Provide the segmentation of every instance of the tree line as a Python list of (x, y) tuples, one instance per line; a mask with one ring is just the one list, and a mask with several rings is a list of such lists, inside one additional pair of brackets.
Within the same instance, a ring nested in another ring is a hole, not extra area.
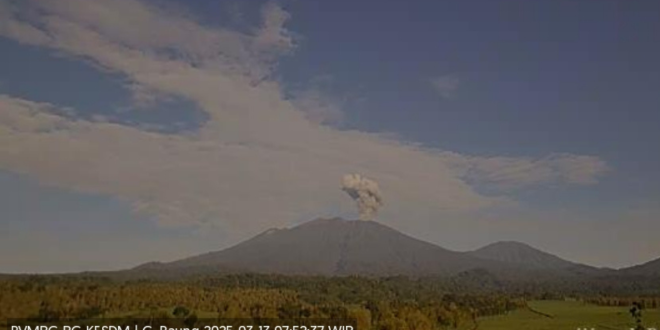
[(444, 283), (393, 277), (381, 279), (358, 277), (329, 278), (321, 277), (303, 277), (247, 274), (199, 278), (182, 281), (158, 281), (152, 280), (118, 281), (96, 277), (52, 276), (19, 277), (0, 280), (0, 319), (26, 318), (38, 321), (74, 320), (94, 318), (129, 317), (184, 317), (188, 320), (204, 318), (293, 319), (317, 318), (348, 319), (356, 320), (359, 329), (396, 330), (423, 330), (456, 328), (474, 323), (478, 317), (505, 313), (525, 305), (524, 300), (503, 294), (454, 293), (447, 290)]

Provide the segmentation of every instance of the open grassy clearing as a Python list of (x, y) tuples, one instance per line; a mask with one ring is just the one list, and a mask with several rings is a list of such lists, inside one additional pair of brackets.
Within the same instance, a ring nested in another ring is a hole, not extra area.
[[(594, 329), (612, 329), (627, 330), (634, 327), (634, 323), (628, 311), (629, 307), (610, 307), (598, 306), (575, 301), (533, 301), (528, 304), (532, 310), (522, 309), (514, 311), (509, 314), (484, 318), (480, 320), (478, 330), (511, 330), (515, 329), (548, 330), (574, 330), (579, 328)], [(644, 327), (655, 328), (660, 329), (660, 309), (643, 310)], [(552, 317), (542, 315), (533, 311), (547, 314)]]

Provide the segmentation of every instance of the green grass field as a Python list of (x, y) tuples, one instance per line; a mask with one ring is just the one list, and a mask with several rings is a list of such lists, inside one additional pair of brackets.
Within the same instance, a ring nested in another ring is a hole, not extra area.
[[(628, 307), (604, 307), (573, 301), (536, 301), (528, 303), (532, 309), (552, 316), (552, 318), (535, 313), (533, 311), (521, 309), (506, 315), (484, 318), (480, 320), (478, 330), (521, 330), (525, 329), (536, 330), (575, 330), (579, 328), (583, 329), (610, 330), (628, 330), (635, 325), (628, 311)], [(648, 328), (660, 329), (660, 310), (643, 310), (643, 325)]]

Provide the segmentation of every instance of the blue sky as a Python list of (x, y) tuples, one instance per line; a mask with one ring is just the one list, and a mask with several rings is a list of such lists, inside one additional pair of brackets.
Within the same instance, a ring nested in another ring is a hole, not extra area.
[[(225, 247), (271, 227), (288, 226), (321, 216), (357, 217), (352, 201), (337, 188), (342, 174), (356, 172), (379, 181), (386, 202), (377, 220), (448, 248), (466, 250), (498, 240), (517, 239), (576, 261), (619, 267), (660, 257), (660, 242), (647, 234), (659, 230), (660, 158), (657, 151), (660, 127), (660, 40), (659, 3), (651, 1), (380, 1), (296, 1), (268, 2), (208, 1), (162, 2), (124, 0), (114, 3), (68, 0), (56, 3), (0, 1), (0, 202), (4, 214), (0, 222), (0, 272), (42, 272), (121, 268), (152, 260), (167, 260)], [(43, 242), (22, 250), (15, 242), (39, 236)], [(99, 249), (81, 248), (97, 241)]]
[[(586, 194), (577, 194), (591, 202), (626, 203), (628, 198), (641, 199), (660, 196), (660, 186), (647, 178), (656, 177), (660, 156), (653, 152), (659, 138), (660, 117), (658, 88), (660, 84), (660, 24), (657, 19), (660, 4), (653, 2), (602, 1), (598, 3), (565, 1), (532, 2), (528, 1), (415, 1), (411, 2), (383, 1), (376, 8), (368, 2), (334, 1), (321, 2), (292, 2), (291, 9), (305, 14), (291, 22), (292, 29), (305, 31), (305, 41), (296, 55), (285, 60), (283, 76), (296, 81), (307, 81), (317, 75), (331, 75), (344, 92), (359, 91), (355, 98), (367, 100), (348, 107), (346, 114), (350, 126), (366, 130), (395, 132), (407, 138), (427, 145), (481, 155), (541, 155), (554, 152), (564, 152), (596, 155), (605, 159), (619, 173), (607, 179), (608, 189), (592, 189)], [(439, 98), (428, 83), (429, 75), (457, 77), (459, 84), (451, 99)], [(575, 202), (575, 195), (569, 190), (555, 196), (567, 203)]]

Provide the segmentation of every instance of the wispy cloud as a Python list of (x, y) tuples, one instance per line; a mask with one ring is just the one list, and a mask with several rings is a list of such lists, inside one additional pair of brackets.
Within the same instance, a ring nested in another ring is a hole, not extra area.
[(307, 89), (309, 90), (296, 91), (293, 96), (292, 102), (295, 106), (306, 114), (306, 118), (313, 123), (322, 124), (334, 124), (341, 123), (344, 118), (344, 113), (341, 107), (343, 102), (335, 99), (317, 89)]
[(455, 168), (460, 171), (462, 176), (472, 181), (493, 186), (504, 189), (512, 189), (546, 183), (559, 183), (585, 185), (596, 184), (597, 180), (612, 169), (602, 160), (594, 156), (567, 154), (553, 154), (537, 159), (525, 157), (475, 157), (449, 153), (446, 158), (453, 159)]
[(457, 76), (453, 75), (445, 75), (437, 77), (431, 79), (430, 82), (431, 85), (438, 94), (444, 98), (450, 98), (454, 97), (458, 89), (461, 82)]
[[(390, 203), (379, 216), (386, 221), (415, 218), (440, 218), (445, 214), (462, 213), (515, 204), (509, 195), (489, 196), (478, 193), (470, 184), (471, 180), (527, 186), (548, 183), (591, 183), (603, 173), (604, 163), (599, 158), (573, 155), (550, 156), (537, 160), (526, 158), (476, 157), (427, 148), (379, 134), (340, 130), (320, 124), (328, 113), (339, 113), (322, 93), (310, 92), (293, 101), (284, 97), (282, 83), (270, 77), (279, 57), (290, 54), (296, 47), (294, 34), (285, 27), (290, 15), (276, 4), (267, 4), (262, 11), (262, 22), (249, 33), (202, 26), (190, 15), (135, 0), (97, 1), (80, 0), (34, 1), (19, 3), (0, 1), (0, 35), (78, 58), (108, 71), (124, 75), (139, 101), (168, 96), (187, 98), (195, 103), (210, 116), (198, 131), (179, 135), (165, 134), (105, 121), (92, 121), (58, 116), (51, 110), (58, 106), (7, 96), (0, 97), (0, 168), (27, 174), (42, 182), (79, 191), (116, 196), (131, 203), (137, 212), (153, 216), (162, 223), (174, 225), (214, 225), (236, 234), (252, 233), (268, 226), (284, 225), (301, 218), (319, 216), (321, 212), (353, 210), (353, 204), (337, 188), (343, 173), (360, 173), (377, 180)], [(446, 95), (455, 90), (459, 81), (444, 77), (439, 85)], [(315, 120), (309, 113), (325, 114)]]

